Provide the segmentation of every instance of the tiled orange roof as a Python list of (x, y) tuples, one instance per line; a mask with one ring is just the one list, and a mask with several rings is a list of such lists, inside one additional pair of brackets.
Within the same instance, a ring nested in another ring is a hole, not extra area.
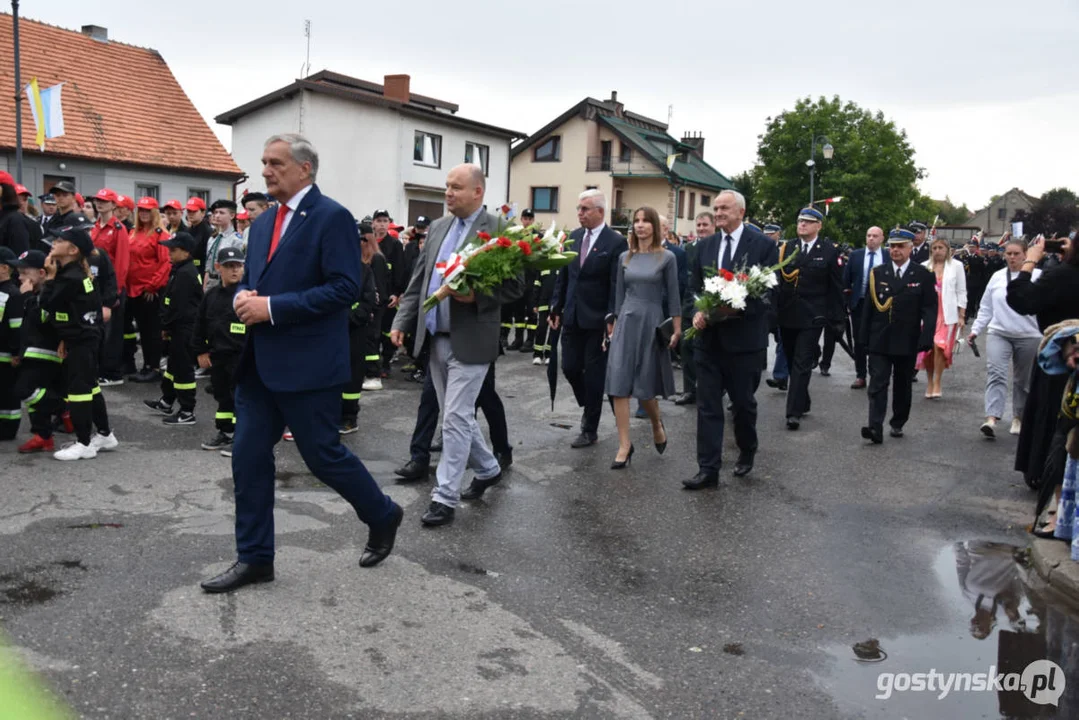
[[(66, 135), (46, 141), (46, 153), (107, 162), (136, 164), (240, 178), (242, 171), (195, 108), (158, 51), (111, 41), (101, 42), (80, 33), (20, 17), (21, 81), (24, 87), (36, 76), (41, 89), (63, 82), (62, 100)], [(0, 53), (0, 86), (14, 88), (13, 25), (11, 14), (0, 14), (0, 31), (6, 50)], [(14, 99), (11, 92), (0, 93), (0, 148), (14, 149), (16, 142)], [(116, 89), (135, 86), (151, 89), (158, 112), (142, 112)], [(35, 126), (28, 99), (22, 99), (22, 142), (25, 153), (37, 153)]]

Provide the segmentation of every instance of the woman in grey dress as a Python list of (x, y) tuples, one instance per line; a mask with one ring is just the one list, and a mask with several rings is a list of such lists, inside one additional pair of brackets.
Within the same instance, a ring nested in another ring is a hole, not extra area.
[[(630, 396), (639, 399), (650, 420), (656, 449), (661, 455), (666, 448), (667, 438), (660, 416), (657, 395), (669, 396), (675, 392), (674, 379), (669, 349), (677, 346), (681, 335), (681, 311), (675, 255), (661, 246), (659, 214), (652, 208), (643, 207), (636, 211), (629, 240), (629, 250), (621, 256), (616, 285), (615, 316), (607, 327), (611, 337), (608, 358), (605, 391), (611, 398), (619, 435), (619, 450), (611, 469), (621, 469), (627, 466), (634, 451), (630, 436)], [(673, 318), (674, 331), (668, 346), (660, 346), (655, 329), (668, 317)]]

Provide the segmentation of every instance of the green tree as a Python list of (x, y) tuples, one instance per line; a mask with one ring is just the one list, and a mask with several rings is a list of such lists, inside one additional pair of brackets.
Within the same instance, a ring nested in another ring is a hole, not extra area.
[(1033, 206), (1030, 211), (1018, 210), (1011, 222), (1024, 222), (1024, 234), (1032, 237), (1037, 234), (1064, 236), (1071, 231), (1079, 228), (1079, 199), (1074, 192), (1066, 188), (1056, 188), (1045, 193)]
[(752, 169), (733, 176), (730, 179), (735, 189), (745, 197), (746, 203), (746, 219), (763, 222), (759, 216), (759, 207), (757, 201), (757, 187), (759, 172), (759, 166)]
[(914, 164), (914, 152), (907, 140), (905, 131), (899, 129), (880, 112), (873, 113), (836, 96), (831, 99), (799, 99), (793, 109), (770, 119), (758, 145), (759, 174), (755, 196), (759, 217), (782, 223), (785, 237), (794, 237), (797, 212), (809, 202), (809, 172), (805, 162), (810, 158), (812, 137), (824, 135), (834, 148), (834, 158), (825, 161), (818, 143), (814, 199), (818, 202), (829, 197), (842, 196), (844, 201), (832, 205), (821, 234), (838, 242), (862, 245), (867, 227), (875, 225), (887, 228), (913, 220), (912, 205), (919, 195), (914, 183), (924, 175)]
[(957, 208), (947, 196), (944, 200), (936, 200), (925, 195), (919, 194), (912, 204), (910, 213), (911, 218), (930, 224), (936, 219), (938, 225), (965, 225), (971, 216), (971, 211), (964, 205)]

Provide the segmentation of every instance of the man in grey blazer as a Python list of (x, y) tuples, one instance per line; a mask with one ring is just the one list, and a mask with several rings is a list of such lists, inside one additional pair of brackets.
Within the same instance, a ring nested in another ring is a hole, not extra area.
[[(477, 498), (501, 479), (501, 467), (484, 440), (475, 418), (475, 403), (490, 365), (498, 358), (501, 306), (524, 295), (524, 274), (506, 281), (490, 295), (450, 293), (450, 297), (425, 314), (421, 312), (423, 301), (442, 285), (442, 277), (434, 270), (436, 263), (442, 262), (482, 231), (494, 234), (498, 229), (498, 218), (484, 211), (485, 178), (481, 169), (469, 163), (452, 168), (447, 177), (445, 197), (449, 215), (431, 224), (425, 246), (416, 261), (408, 287), (401, 299), (391, 332), (391, 342), (400, 347), (408, 331), (414, 333), (414, 356), (418, 355), (426, 338), (430, 344), (429, 374), (433, 382), (443, 414), (443, 448), (431, 504), (421, 520), (425, 526), (440, 526), (452, 522), (459, 499)], [(470, 462), (477, 473), (467, 491), (460, 493), (464, 474)]]

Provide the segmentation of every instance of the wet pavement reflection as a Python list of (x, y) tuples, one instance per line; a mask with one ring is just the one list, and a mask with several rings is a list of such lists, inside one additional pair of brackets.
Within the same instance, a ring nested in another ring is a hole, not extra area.
[(933, 574), (941, 592), (941, 603), (925, 618), (930, 631), (925, 634), (889, 636), (883, 627), (879, 635), (851, 645), (825, 647), (832, 660), (815, 676), (820, 685), (831, 694), (843, 712), (881, 718), (1079, 718), (1079, 613), (1032, 587), (1023, 551), (1011, 545), (982, 541), (966, 541), (943, 548), (933, 564)]

